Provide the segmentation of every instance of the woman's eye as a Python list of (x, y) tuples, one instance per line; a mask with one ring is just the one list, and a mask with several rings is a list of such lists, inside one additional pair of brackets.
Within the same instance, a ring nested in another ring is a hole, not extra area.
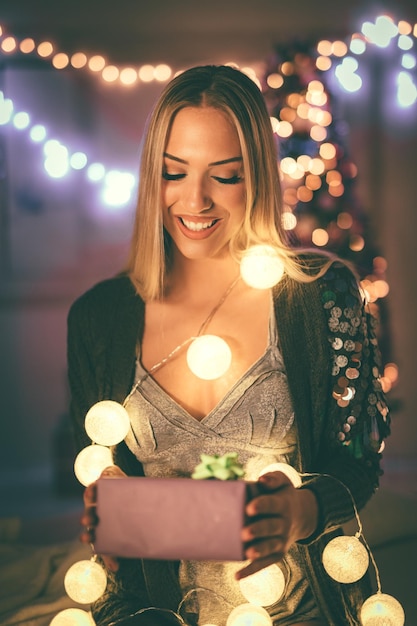
[(167, 180), (168, 181), (174, 181), (179, 180), (185, 177), (185, 174), (180, 173), (176, 174), (172, 174), (165, 171), (162, 174), (163, 179)]
[(223, 184), (236, 184), (242, 181), (243, 179), (242, 177), (238, 175), (234, 175), (234, 176), (228, 178), (224, 178), (216, 176), (213, 177), (215, 180)]

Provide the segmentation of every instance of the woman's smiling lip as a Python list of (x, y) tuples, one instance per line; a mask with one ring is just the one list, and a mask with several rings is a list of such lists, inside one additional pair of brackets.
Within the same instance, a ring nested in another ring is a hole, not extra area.
[(204, 239), (210, 236), (217, 229), (221, 222), (221, 218), (198, 218), (186, 216), (177, 216), (176, 221), (181, 232), (187, 237), (191, 239)]

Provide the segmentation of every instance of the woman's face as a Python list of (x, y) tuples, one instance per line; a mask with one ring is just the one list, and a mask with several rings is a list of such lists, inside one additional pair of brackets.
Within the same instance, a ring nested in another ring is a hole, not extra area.
[(199, 259), (218, 258), (228, 253), (228, 242), (241, 226), (245, 215), (245, 185), (243, 177), (243, 164), (241, 148), (237, 132), (229, 118), (220, 110), (208, 107), (186, 107), (178, 112), (174, 119), (164, 154), (163, 181), (163, 225), (171, 237), (177, 252), (189, 259)]

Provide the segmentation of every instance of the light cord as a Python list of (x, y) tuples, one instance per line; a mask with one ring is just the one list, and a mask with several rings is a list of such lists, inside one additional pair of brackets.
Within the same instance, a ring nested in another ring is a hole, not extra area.
[(187, 601), (190, 595), (196, 592), (201, 591), (208, 592), (214, 595), (217, 599), (221, 599), (227, 605), (233, 609), (234, 605), (229, 602), (224, 596), (211, 589), (204, 587), (199, 586), (188, 590), (186, 594), (183, 597), (177, 608), (177, 614), (181, 614), (180, 612), (183, 606)]
[(223, 304), (240, 279), (240, 273), (232, 282), (222, 296), (219, 301), (211, 311), (206, 319), (202, 324), (197, 334), (197, 337), (200, 336), (211, 321), (215, 314)]
[(307, 477), (325, 477), (330, 478), (334, 480), (344, 488), (348, 494), (351, 500), (354, 513), (356, 521), (358, 525), (358, 531), (355, 535), (356, 539), (357, 538), (361, 537), (363, 543), (368, 553), (374, 569), (377, 587), (377, 593), (382, 593), (382, 589), (380, 575), (376, 562), (369, 545), (364, 536), (363, 532), (363, 528), (362, 524), (356, 504), (352, 494), (350, 490), (341, 480), (334, 476), (328, 474), (310, 473), (302, 474), (300, 476)]

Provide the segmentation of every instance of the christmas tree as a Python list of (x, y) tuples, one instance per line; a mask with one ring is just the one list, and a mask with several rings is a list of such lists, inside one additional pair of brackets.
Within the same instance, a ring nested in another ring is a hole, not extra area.
[[(343, 259), (352, 263), (361, 280), (361, 285), (373, 314), (381, 319), (379, 337), (384, 363), (389, 359), (389, 335), (387, 329), (387, 312), (383, 299), (390, 290), (385, 279), (386, 261), (380, 254), (373, 240), (369, 215), (361, 203), (356, 190), (357, 168), (349, 152), (349, 135), (346, 121), (338, 113), (337, 98), (332, 91), (328, 70), (332, 62), (329, 55), (321, 56), (317, 45), (296, 41), (289, 44), (276, 46), (274, 53), (267, 62), (262, 87), (278, 142), (284, 201), (284, 224), (292, 244), (297, 246), (322, 248), (335, 253)], [(337, 55), (342, 57), (344, 42), (327, 43)], [(393, 381), (384, 375), (383, 383), (388, 391)], [(390, 378), (396, 379), (396, 371), (388, 370)], [(336, 44), (343, 48), (338, 52)]]

